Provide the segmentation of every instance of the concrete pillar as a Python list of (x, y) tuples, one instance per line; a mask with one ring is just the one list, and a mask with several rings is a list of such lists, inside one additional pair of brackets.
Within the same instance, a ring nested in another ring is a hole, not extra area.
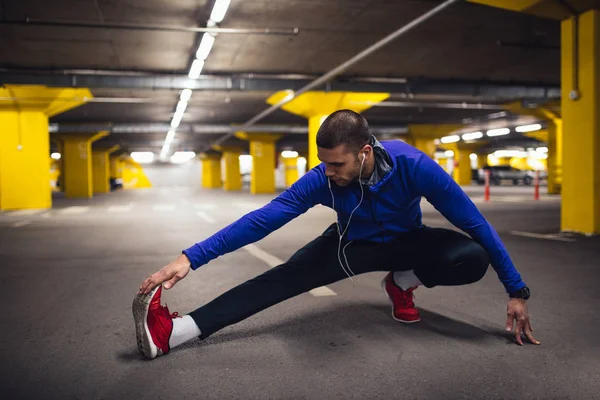
[(200, 155), (202, 171), (202, 188), (213, 189), (219, 188), (222, 186), (221, 167), (220, 161), (221, 157), (219, 153), (204, 153)]
[[(563, 122), (563, 157), (564, 161), (563, 170), (561, 220), (561, 230), (572, 231), (588, 234), (600, 234), (600, 10), (591, 10), (578, 16), (577, 31), (577, 41), (574, 40), (574, 17), (561, 22), (561, 107)], [(579, 89), (576, 98), (570, 97), (574, 89)], [(573, 47), (577, 42), (577, 50)]]
[(118, 145), (108, 149), (94, 149), (92, 152), (92, 165), (93, 187), (93, 193), (110, 193), (110, 154), (115, 151), (120, 147)]
[[(307, 169), (311, 169), (320, 164), (317, 154), (316, 137), (319, 128), (326, 117), (337, 110), (345, 109), (349, 109), (359, 113), (388, 98), (390, 93), (365, 93), (343, 92), (328, 92), (310, 91), (302, 94), (282, 106), (281, 108), (293, 114), (301, 116), (308, 119), (309, 141), (309, 156), (307, 162)], [(267, 99), (268, 103), (273, 105), (278, 103), (291, 94), (291, 91), (281, 91), (274, 94)]]
[(281, 162), (283, 163), (285, 170), (285, 186), (289, 188), (291, 186), (297, 181), (299, 177), (298, 170), (298, 157), (281, 157)]
[(94, 191), (93, 171), (92, 148), (92, 143), (108, 135), (108, 131), (103, 131), (93, 134), (80, 134), (58, 135), (57, 137), (61, 139), (63, 153), (61, 159), (62, 163), (61, 174), (61, 184), (66, 196), (70, 198), (92, 198)]
[(242, 181), (239, 158), (242, 152), (242, 150), (238, 148), (222, 148), (222, 157), (224, 169), (224, 180), (223, 187), (225, 191), (238, 191), (242, 189)]
[(51, 208), (52, 202), (50, 182), (50, 164), (48, 160), (50, 149), (50, 139), (48, 129), (48, 118), (83, 104), (86, 96), (91, 99), (93, 97), (87, 89), (48, 88), (44, 86), (4, 85), (0, 89), (0, 105), (0, 210)]

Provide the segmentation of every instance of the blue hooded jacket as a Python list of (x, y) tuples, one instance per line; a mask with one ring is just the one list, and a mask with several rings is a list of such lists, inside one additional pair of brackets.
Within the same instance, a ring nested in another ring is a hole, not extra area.
[[(468, 234), (487, 251), (492, 265), (508, 293), (513, 292), (525, 286), (497, 233), (457, 183), (439, 165), (423, 152), (401, 141), (381, 141), (392, 161), (392, 170), (374, 185), (365, 188), (363, 203), (353, 214), (351, 223), (346, 233), (346, 240), (360, 239), (378, 242), (390, 241), (400, 233), (422, 228), (420, 202), (423, 196), (445, 217), (454, 225)], [(361, 194), (360, 185), (356, 182), (346, 187), (339, 187), (332, 183), (331, 188), (336, 202), (332, 205), (332, 198), (325, 172), (325, 165), (321, 163), (306, 173), (288, 189), (264, 206), (247, 214), (207, 239), (182, 251), (190, 261), (193, 270), (220, 256), (260, 240), (317, 204), (335, 209), (339, 222), (345, 227), (351, 212), (359, 203)]]

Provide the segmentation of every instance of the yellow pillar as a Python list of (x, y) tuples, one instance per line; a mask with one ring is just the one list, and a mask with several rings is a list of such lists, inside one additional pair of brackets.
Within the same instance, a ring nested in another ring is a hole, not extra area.
[(61, 174), (61, 184), (66, 196), (70, 198), (92, 198), (94, 190), (93, 180), (92, 157), (92, 143), (108, 135), (108, 131), (103, 131), (93, 134), (65, 135), (58, 135), (62, 143), (63, 153), (61, 159), (62, 163)]
[(297, 162), (298, 164), (298, 157), (281, 157), (281, 162), (283, 163), (285, 170), (285, 186), (288, 187), (292, 186), (298, 179), (299, 176)]
[[(562, 189), (561, 230), (572, 231), (588, 234), (600, 234), (600, 10), (591, 10), (580, 15), (578, 21), (577, 60), (574, 60), (573, 35), (574, 22), (572, 18), (562, 21), (561, 26), (561, 107), (563, 122), (563, 156), (564, 160)], [(579, 97), (573, 100), (570, 95), (576, 84), (574, 80), (575, 73), (578, 80)]]
[(123, 171), (124, 163), (121, 157), (110, 157), (110, 177), (116, 179), (122, 179), (123, 175)]
[(92, 165), (93, 187), (93, 193), (110, 193), (110, 154), (119, 149), (119, 146), (117, 145), (109, 149), (94, 149), (92, 152)]
[(221, 172), (220, 155), (216, 153), (202, 153), (200, 156), (201, 161), (202, 175), (202, 187), (204, 188), (211, 189), (220, 188), (222, 184)]
[(121, 169), (121, 174), (123, 182), (123, 189), (127, 190), (132, 189), (140, 189), (151, 188), (152, 184), (146, 175), (144, 171), (143, 166), (139, 163), (135, 161), (130, 157), (126, 157), (120, 161)]
[(463, 149), (459, 147), (458, 152), (455, 152), (456, 162), (454, 173), (454, 178), (457, 183), (462, 186), (466, 185), (470, 185), (472, 180), (472, 172), (470, 159), (470, 155), (472, 151), (469, 149)]
[(563, 138), (563, 126), (562, 119), (556, 119), (548, 124), (548, 135), (547, 146), (548, 150), (547, 157), (547, 192), (550, 194), (560, 194), (562, 184), (563, 148), (562, 144)]
[(266, 194), (275, 193), (276, 146), (275, 145), (276, 141), (280, 139), (281, 135), (247, 133), (243, 132), (236, 132), (236, 137), (250, 142), (250, 154), (252, 157), (252, 166), (250, 190), (251, 194)]
[[(317, 154), (316, 137), (319, 128), (326, 117), (335, 111), (343, 109), (348, 109), (359, 113), (388, 98), (390, 93), (366, 93), (344, 92), (330, 92), (310, 91), (302, 94), (282, 106), (281, 108), (293, 114), (302, 116), (308, 119), (309, 141), (309, 156), (307, 162), (307, 169), (311, 169), (320, 164)], [(285, 98), (294, 93), (286, 90), (275, 93), (266, 100), (270, 104), (277, 104)]]
[(444, 144), (443, 147), (453, 151), (454, 168), (452, 174), (453, 178), (458, 184), (462, 186), (471, 184), (472, 178), (470, 155), (473, 151), (474, 146), (468, 145), (458, 145), (458, 143), (452, 143), (450, 144)]
[(0, 210), (39, 208), (43, 209), (52, 207), (51, 188), (49, 184), (50, 166), (48, 160), (50, 149), (50, 139), (48, 129), (48, 118), (83, 104), (87, 98), (93, 98), (88, 89), (49, 88), (42, 86), (4, 85), (0, 90)]
[(477, 154), (477, 168), (480, 169), (484, 168), (488, 163), (487, 160), (487, 155), (485, 154)]
[(223, 187), (225, 191), (238, 191), (242, 189), (242, 182), (239, 158), (242, 152), (242, 149), (233, 147), (219, 147), (216, 149), (222, 152), (221, 160), (224, 171), (224, 178)]

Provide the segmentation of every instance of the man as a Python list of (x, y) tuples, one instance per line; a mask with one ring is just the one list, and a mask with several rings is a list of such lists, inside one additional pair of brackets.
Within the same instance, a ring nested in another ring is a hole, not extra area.
[[(540, 344), (533, 336), (526, 303), (530, 293), (513, 264), (498, 235), (463, 191), (440, 166), (424, 153), (400, 141), (380, 142), (370, 133), (368, 123), (361, 115), (349, 110), (339, 110), (327, 117), (317, 133), (318, 156), (322, 163), (312, 169), (287, 190), (263, 207), (246, 215), (209, 238), (184, 250), (180, 256), (144, 281), (134, 299), (133, 310), (139, 351), (149, 358), (167, 354), (170, 349), (196, 337), (204, 339), (222, 328), (238, 322), (286, 299), (357, 274), (376, 271), (389, 271), (381, 284), (391, 302), (393, 319), (407, 323), (419, 322), (420, 316), (413, 302), (413, 292), (420, 285), (427, 287), (465, 285), (481, 280), (490, 261), (508, 294), (506, 330), (513, 330), (518, 344), (523, 346), (522, 333), (531, 343)], [(213, 259), (261, 239), (317, 204), (333, 208), (337, 213), (337, 221), (318, 237), (295, 253), (288, 261), (234, 288), (187, 315), (180, 317), (161, 305), (162, 282), (167, 290), (190, 273)], [(472, 238), (452, 230), (426, 227), (421, 222), (420, 197), (425, 198), (451, 222)]]

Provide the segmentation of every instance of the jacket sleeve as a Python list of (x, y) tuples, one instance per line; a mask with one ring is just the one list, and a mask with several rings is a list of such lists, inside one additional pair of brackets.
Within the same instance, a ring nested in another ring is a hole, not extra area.
[(468, 234), (485, 249), (490, 258), (491, 264), (508, 293), (526, 286), (512, 262), (505, 247), (494, 228), (489, 224), (471, 200), (449, 174), (445, 171), (427, 155), (422, 155), (416, 165), (412, 179), (416, 186), (419, 195), (423, 196), (446, 218), (454, 225)]
[(264, 206), (245, 215), (205, 240), (197, 243), (182, 251), (191, 262), (191, 268), (194, 270), (214, 259), (225, 254), (236, 250), (246, 245), (260, 240), (298, 216), (304, 213), (310, 208), (319, 203), (323, 192), (323, 187), (327, 187), (323, 176), (316, 168), (309, 171), (304, 175), (289, 188)]

